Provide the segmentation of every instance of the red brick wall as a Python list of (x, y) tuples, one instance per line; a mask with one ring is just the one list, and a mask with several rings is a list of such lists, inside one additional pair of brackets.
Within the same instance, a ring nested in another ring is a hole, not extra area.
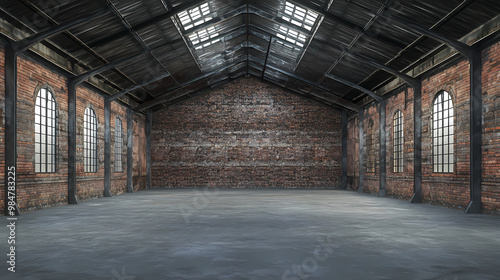
[[(422, 192), (422, 198), (424, 202), (459, 208), (465, 208), (470, 200), (470, 185), (469, 178), (470, 170), (469, 166), (470, 156), (470, 107), (469, 109), (470, 83), (469, 65), (468, 61), (462, 61), (422, 81)], [(454, 108), (454, 121), (455, 127), (454, 154), (455, 162), (453, 174), (442, 174), (433, 172), (432, 161), (432, 128), (431, 123), (432, 107), (432, 103), (437, 93), (444, 89), (452, 95)]]
[[(364, 187), (363, 191), (367, 193), (378, 193), (379, 189), (380, 180), (379, 169), (379, 164), (380, 160), (379, 155), (380, 140), (379, 135), (379, 110), (380, 106), (378, 104), (369, 107), (364, 110), (363, 130), (365, 137), (365, 166)], [(370, 172), (368, 165), (368, 161), (370, 154), (369, 149), (372, 149), (372, 156), (374, 156), (374, 165), (375, 169), (374, 172)], [(368, 138), (371, 137), (371, 140)]]
[[(386, 100), (386, 173), (386, 191), (388, 196), (404, 199), (410, 199), (413, 194), (414, 153), (413, 152), (414, 140), (413, 101), (413, 90), (410, 88), (394, 95)], [(394, 173), (394, 143), (393, 139), (394, 123), (393, 119), (397, 109), (403, 113), (403, 165), (403, 173)]]
[[(36, 209), (55, 204), (63, 204), (67, 202), (68, 149), (67, 126), (68, 119), (67, 84), (66, 78), (47, 69), (30, 60), (19, 57), (18, 62), (17, 91), (18, 91), (17, 116), (18, 129), (17, 134), (17, 195), (19, 208), (23, 210), (30, 209)], [(35, 149), (34, 126), (35, 100), (39, 89), (43, 84), (50, 87), (57, 104), (57, 132), (56, 173), (35, 173)]]
[(154, 115), (152, 138), (152, 186), (157, 187), (201, 187), (210, 186), (234, 188), (257, 187), (300, 188), (339, 187), (341, 174), (341, 116), (339, 112), (320, 106), (305, 99), (288, 93), (282, 89), (254, 78), (246, 78), (231, 83), (202, 96), (174, 106), (165, 111)]
[[(21, 210), (37, 209), (57, 204), (67, 204), (68, 144), (67, 131), (68, 113), (68, 91), (66, 78), (51, 71), (31, 60), (20, 57), (18, 61), (18, 107), (17, 111), (18, 127), (17, 189), (18, 203)], [(104, 185), (104, 116), (103, 97), (83, 87), (77, 87), (77, 197), (82, 200), (102, 196)], [(42, 84), (50, 87), (57, 104), (57, 159), (56, 172), (45, 174), (35, 172), (34, 159), (34, 116), (35, 100), (38, 89)], [(111, 127), (111, 146), (112, 180), (111, 190), (114, 195), (120, 194), (126, 191), (127, 136), (126, 108), (112, 102)], [(98, 121), (98, 173), (84, 173), (83, 164), (83, 122), (84, 110), (91, 103), (96, 112)], [(0, 150), (0, 172), (4, 173), (5, 164), (4, 121), (4, 98), (5, 94), (4, 71), (4, 50), (0, 48)], [(136, 174), (145, 176), (145, 122), (144, 117), (136, 116), (135, 121), (137, 143), (135, 147), (138, 151), (135, 158), (136, 165), (142, 169), (135, 170)], [(123, 139), (122, 159), (123, 163), (123, 172), (114, 172), (114, 156), (115, 116), (119, 116), (122, 121)], [(4, 180), (0, 180), (0, 214), (4, 209)], [(134, 186), (136, 190), (142, 188), (141, 184)]]
[(348, 129), (347, 150), (348, 168), (347, 172), (348, 180), (348, 184), (347, 188), (351, 190), (358, 190), (359, 186), (359, 118), (357, 114), (349, 118), (348, 123)]
[(145, 116), (134, 115), (133, 120), (133, 159), (133, 183), (134, 191), (146, 189), (146, 169), (147, 165), (146, 160), (146, 145), (145, 122)]
[[(112, 195), (117, 195), (126, 192), (127, 176), (127, 112), (125, 107), (121, 106), (114, 102), (111, 102), (111, 120), (110, 124), (111, 128), (111, 191)], [(116, 116), (121, 120), (122, 128), (122, 147), (121, 151), (122, 171), (120, 172), (115, 172), (115, 146), (115, 138), (116, 132), (115, 127)]]
[(482, 79), (483, 101), (483, 134), (482, 143), (483, 147), (482, 184), (482, 204), (484, 212), (500, 214), (500, 43), (498, 43), (483, 51), (483, 70)]

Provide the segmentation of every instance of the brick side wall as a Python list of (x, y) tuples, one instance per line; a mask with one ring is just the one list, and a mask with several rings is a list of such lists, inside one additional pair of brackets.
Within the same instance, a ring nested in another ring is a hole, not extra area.
[(133, 178), (133, 183), (134, 191), (146, 189), (146, 146), (145, 123), (145, 117), (143, 116), (134, 115), (133, 120)]
[(341, 117), (339, 112), (320, 106), (300, 97), (288, 93), (282, 89), (254, 78), (246, 78), (228, 84), (205, 95), (171, 107), (170, 109), (154, 115), (152, 138), (152, 186), (157, 187), (215, 187), (242, 188), (248, 187), (307, 188), (325, 187), (330, 188), (340, 187), (341, 171)]
[[(380, 179), (379, 171), (380, 173), (379, 166), (380, 161), (379, 156), (379, 151), (380, 143), (379, 132), (380, 128), (379, 113), (380, 106), (377, 104), (364, 109), (364, 118), (363, 122), (364, 126), (365, 144), (365, 166), (364, 187), (363, 191), (367, 193), (377, 193), (379, 190)], [(369, 158), (372, 157), (373, 165), (374, 168), (371, 172), (369, 168)]]
[(348, 123), (348, 137), (347, 141), (348, 167), (348, 184), (347, 188), (351, 190), (358, 190), (359, 186), (359, 118), (357, 114), (349, 118)]
[[(469, 164), (470, 158), (470, 107), (469, 109), (470, 83), (469, 65), (468, 61), (462, 61), (422, 81), (422, 192), (422, 198), (424, 202), (458, 208), (465, 208), (470, 200), (469, 176), (470, 172)], [(455, 161), (454, 172), (450, 174), (434, 173), (432, 163), (432, 103), (437, 93), (444, 89), (451, 94), (453, 99), (454, 111), (455, 136), (454, 143), (454, 157)]]
[[(47, 69), (31, 60), (20, 57), (18, 61), (18, 109), (17, 113), (18, 125), (17, 191), (19, 208), (23, 211), (43, 208), (48, 206), (67, 203), (68, 145), (67, 129), (68, 117), (68, 98), (67, 79)], [(77, 196), (81, 200), (103, 196), (104, 186), (104, 116), (103, 97), (83, 87), (77, 87)], [(36, 173), (34, 163), (35, 145), (34, 118), (35, 102), (37, 91), (42, 86), (50, 87), (57, 104), (57, 149), (56, 156), (57, 164), (55, 173)], [(112, 180), (111, 191), (114, 196), (126, 191), (127, 136), (126, 108), (112, 102), (111, 127), (111, 146)], [(99, 162), (97, 173), (84, 173), (83, 164), (83, 124), (84, 110), (90, 103), (95, 109), (98, 121), (98, 154)], [(4, 50), (0, 48), (0, 150), (0, 171), (4, 174), (5, 167), (4, 116), (5, 78), (4, 71)], [(135, 165), (141, 166), (140, 159), (144, 165), (141, 170), (137, 169), (136, 174), (145, 174), (145, 118), (140, 116), (135, 116), (137, 144), (133, 147), (139, 151), (134, 154)], [(122, 121), (123, 138), (122, 159), (124, 172), (115, 172), (114, 168), (115, 154), (115, 116), (119, 116)], [(0, 214), (4, 209), (4, 179), (0, 183)], [(139, 182), (135, 189), (144, 189)]]
[[(413, 90), (409, 88), (390, 97), (386, 100), (386, 172), (386, 191), (388, 196), (409, 200), (413, 194), (414, 150), (413, 148), (414, 144), (413, 97)], [(394, 116), (398, 109), (403, 113), (403, 165), (403, 173), (394, 173), (394, 143), (393, 139), (394, 123)]]
[(482, 143), (483, 147), (482, 184), (482, 204), (484, 212), (500, 214), (500, 43), (498, 43), (483, 51), (483, 69), (482, 80), (483, 102), (483, 130)]

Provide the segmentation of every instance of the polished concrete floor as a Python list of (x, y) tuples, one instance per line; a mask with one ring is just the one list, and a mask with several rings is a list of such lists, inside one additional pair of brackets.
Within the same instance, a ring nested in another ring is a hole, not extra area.
[(2, 217), (0, 231), (0, 248), (3, 261), (0, 279), (94, 280), (217, 279), (257, 279), (261, 280), (336, 279), (439, 279), (443, 280), (482, 279), (500, 279), (500, 217), (484, 215), (464, 215), (462, 211), (423, 204), (411, 204), (405, 201), (345, 191), (309, 190), (207, 190), (151, 190), (40, 210), (23, 214), (17, 221), (16, 236), (16, 273), (7, 272), (7, 219)]

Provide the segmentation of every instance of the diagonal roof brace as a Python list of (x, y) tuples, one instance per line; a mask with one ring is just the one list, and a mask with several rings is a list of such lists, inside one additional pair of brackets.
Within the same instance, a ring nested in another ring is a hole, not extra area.
[(62, 24), (57, 26), (41, 32), (30, 36), (12, 44), (17, 54), (18, 53), (25, 51), (33, 45), (39, 42), (52, 36), (65, 31), (79, 24), (83, 23), (107, 13), (111, 11), (107, 9), (103, 9), (93, 14), (76, 19), (68, 23)]
[(361, 91), (367, 94), (373, 98), (378, 102), (382, 101), (383, 99), (382, 97), (372, 91), (365, 88), (354, 83), (334, 75), (326, 72), (325, 77), (332, 79), (341, 83), (349, 86), (356, 89)]
[(392, 20), (411, 29), (419, 34), (424, 35), (447, 45), (448, 46), (453, 48), (470, 60), (472, 58), (474, 50), (473, 47), (459, 41), (452, 39), (433, 31), (427, 29), (421, 26), (416, 23), (409, 21), (399, 16), (393, 15), (386, 11), (382, 15), (382, 16)]
[(170, 73), (162, 73), (164, 74), (158, 76), (139, 84), (132, 86), (110, 96), (110, 100), (113, 101), (126, 94), (132, 91), (147, 85), (153, 83), (162, 79), (170, 76)]

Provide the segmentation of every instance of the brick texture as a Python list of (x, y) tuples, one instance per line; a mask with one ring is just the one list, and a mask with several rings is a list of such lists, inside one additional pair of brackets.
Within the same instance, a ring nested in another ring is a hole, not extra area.
[(483, 147), (482, 170), (482, 206), (484, 212), (491, 213), (500, 214), (500, 81), (500, 43), (498, 43), (483, 51), (483, 68), (482, 79), (483, 101), (483, 130), (482, 143)]
[(282, 89), (254, 78), (244, 78), (231, 83), (202, 96), (174, 106), (165, 111), (154, 115), (152, 138), (152, 186), (157, 187), (207, 187), (247, 188), (335, 188), (339, 187), (341, 175), (341, 132), (340, 125), (341, 117), (339, 112), (313, 103), (303, 98), (288, 93)]

